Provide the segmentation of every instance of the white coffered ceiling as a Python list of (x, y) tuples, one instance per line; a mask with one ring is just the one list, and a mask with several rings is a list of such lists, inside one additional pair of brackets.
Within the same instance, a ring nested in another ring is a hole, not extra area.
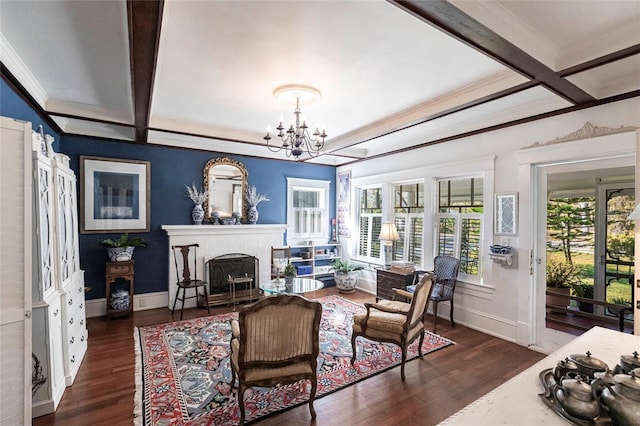
[(49, 116), (63, 133), (113, 138), (132, 142), (179, 146), (233, 154), (285, 159), (284, 154), (268, 151), (262, 138), (268, 126), (275, 127), (281, 115), (288, 124), (295, 105), (280, 105), (272, 94), (275, 88), (289, 83), (313, 86), (322, 92), (321, 102), (301, 108), (310, 125), (324, 125), (329, 136), (321, 155), (310, 162), (338, 164), (438, 142), (463, 134), (545, 113), (640, 95), (640, 1), (615, 1), (357, 1), (15, 1), (0, 0), (0, 42), (3, 77), (33, 98), (45, 116)]

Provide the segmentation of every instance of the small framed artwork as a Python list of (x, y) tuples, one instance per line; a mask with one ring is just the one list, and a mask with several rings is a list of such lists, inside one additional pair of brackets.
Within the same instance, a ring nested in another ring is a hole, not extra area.
[(350, 170), (345, 172), (338, 173), (337, 180), (338, 204), (350, 204), (350, 182), (351, 174)]
[(80, 233), (146, 232), (150, 231), (150, 162), (133, 160), (84, 156), (80, 156)]
[(517, 224), (518, 210), (518, 192), (513, 193), (508, 193), (496, 194), (495, 215), (495, 235), (508, 235), (515, 236), (518, 232)]

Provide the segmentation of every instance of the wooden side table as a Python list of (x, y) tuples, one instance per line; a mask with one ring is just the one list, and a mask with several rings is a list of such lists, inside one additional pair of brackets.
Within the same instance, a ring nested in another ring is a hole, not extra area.
[[(123, 314), (132, 315), (133, 311), (134, 297), (134, 260), (129, 261), (115, 262), (105, 262), (106, 278), (105, 277), (106, 286), (106, 298), (107, 318), (111, 319), (112, 315), (119, 315)], [(128, 309), (113, 309), (111, 306), (111, 285), (117, 278), (121, 278), (129, 282), (129, 305)]]
[(392, 299), (393, 295), (392, 288), (406, 289), (406, 286), (413, 284), (415, 272), (405, 272), (395, 269), (378, 268), (376, 271), (377, 281), (377, 286), (376, 299)]

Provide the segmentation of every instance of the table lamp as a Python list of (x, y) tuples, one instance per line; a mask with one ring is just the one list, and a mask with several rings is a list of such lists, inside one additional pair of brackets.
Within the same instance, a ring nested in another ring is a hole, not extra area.
[(385, 241), (384, 246), (384, 263), (386, 269), (390, 267), (392, 258), (393, 242), (400, 239), (397, 229), (394, 223), (390, 222), (385, 222), (382, 224), (381, 231), (379, 237), (380, 241)]

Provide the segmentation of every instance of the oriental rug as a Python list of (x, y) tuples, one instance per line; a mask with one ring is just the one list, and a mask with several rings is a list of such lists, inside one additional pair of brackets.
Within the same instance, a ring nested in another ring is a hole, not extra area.
[[(231, 331), (230, 320), (238, 317), (236, 312), (139, 328), (134, 331), (136, 358), (135, 424), (151, 426), (165, 425), (188, 426), (237, 424), (239, 420), (239, 407), (237, 401), (237, 387), (231, 388), (230, 345)], [(317, 299), (323, 306), (320, 334), (320, 354), (318, 358), (318, 386), (316, 399), (399, 365), (401, 357), (400, 349), (395, 345), (370, 341), (362, 338), (358, 338), (356, 362), (351, 366), (350, 361), (352, 350), (350, 341), (353, 314), (365, 311), (364, 307), (338, 296), (329, 296)], [(310, 387), (309, 381), (302, 381), (295, 384), (269, 388), (250, 388), (245, 393), (246, 420), (249, 422), (308, 402)], [(455, 343), (445, 338), (426, 331), (422, 354), (438, 350)], [(418, 340), (409, 347), (407, 360), (415, 359), (418, 354)]]

